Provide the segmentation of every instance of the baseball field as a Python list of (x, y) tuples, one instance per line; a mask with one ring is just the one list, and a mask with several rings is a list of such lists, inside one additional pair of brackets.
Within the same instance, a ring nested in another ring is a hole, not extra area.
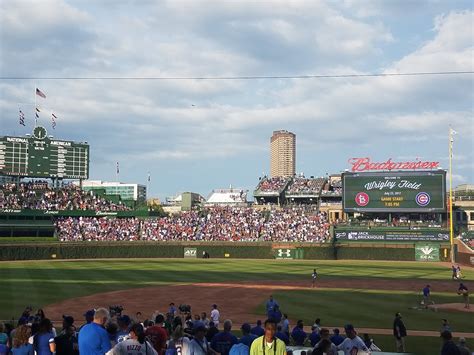
[[(466, 336), (469, 345), (474, 346), (474, 314), (463, 309), (461, 297), (456, 294), (458, 283), (451, 280), (450, 265), (438, 263), (355, 261), (238, 260), (232, 259), (106, 259), (101, 260), (47, 261), (29, 261), (1, 262), (0, 318), (6, 320), (17, 319), (26, 305), (44, 309), (47, 317), (59, 321), (63, 313), (73, 315), (80, 324), (87, 309), (118, 304), (124, 306), (124, 313), (131, 315), (140, 310), (146, 318), (156, 310), (165, 311), (169, 302), (190, 304), (194, 313), (205, 311), (209, 313), (211, 304), (218, 303), (222, 319), (229, 318), (237, 324), (264, 319), (264, 304), (271, 293), (278, 302), (283, 312), (288, 314), (293, 327), (297, 319), (303, 319), (308, 326), (321, 317), (323, 327), (340, 327), (349, 322), (359, 329), (359, 333), (367, 332), (384, 351), (395, 351), (395, 343), (390, 333), (395, 312), (401, 312), (409, 333), (407, 340), (409, 351), (420, 354), (438, 353), (441, 342), (438, 336), (442, 318), (448, 319), (456, 336)], [(435, 308), (427, 310), (420, 307), (421, 289), (430, 283)], [(474, 269), (465, 267), (463, 281), (470, 290), (474, 289)], [(312, 268), (317, 268), (319, 275), (316, 288), (311, 288)]]

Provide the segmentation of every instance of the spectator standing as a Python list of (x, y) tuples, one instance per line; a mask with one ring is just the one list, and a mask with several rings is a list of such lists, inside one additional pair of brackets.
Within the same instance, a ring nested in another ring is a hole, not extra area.
[(282, 331), (282, 326), (280, 325), (277, 326), (277, 331), (275, 335), (278, 339), (282, 340), (286, 345), (289, 345), (290, 341), (289, 342), (289, 337), (286, 333)]
[(257, 337), (255, 334), (251, 334), (251, 328), (250, 324), (246, 323), (245, 323), (241, 325), (242, 336), (239, 340), (239, 344), (240, 343), (247, 345), (250, 349), (250, 347), (252, 343)]
[(142, 325), (136, 322), (130, 329), (129, 337), (120, 342), (106, 354), (108, 355), (158, 355), (158, 354), (150, 343), (146, 339), (145, 333)]
[(217, 329), (219, 326), (220, 313), (216, 304), (214, 304), (213, 303), (212, 308), (210, 315), (211, 320), (214, 324), (214, 325)]
[(214, 336), (211, 342), (211, 347), (214, 351), (223, 355), (229, 355), (230, 350), (234, 344), (238, 343), (238, 339), (231, 333), (232, 326), (232, 322), (229, 320), (225, 320), (223, 326), (224, 330)]
[(336, 329), (333, 329), (333, 334), (330, 338), (330, 341), (337, 346), (341, 344), (344, 340), (345, 339), (344, 337), (340, 335), (340, 331), (338, 328), (334, 328)]
[(206, 334), (206, 338), (209, 343), (211, 342), (213, 338), (219, 331), (212, 321), (210, 321), (209, 326), (209, 328)]
[(312, 347), (316, 347), (315, 346), (321, 339), (321, 337), (319, 333), (319, 329), (314, 327), (313, 328), (311, 333), (309, 336), (309, 340)]
[(278, 305), (275, 305), (272, 311), (270, 311), (269, 315), (269, 319), (271, 319), (275, 320), (277, 324), (281, 322), (282, 316), (282, 314), (280, 310)]
[[(189, 355), (190, 339), (185, 336), (183, 330), (181, 326), (177, 326), (172, 334), (170, 341), (169, 339), (168, 347), (166, 351), (166, 355), (175, 355), (173, 354), (182, 355)], [(197, 325), (199, 326), (194, 329), (201, 327), (201, 325)]]
[(321, 321), (320, 318), (317, 318), (314, 323), (312, 327), (312, 331), (314, 329), (316, 329), (317, 333), (319, 333), (321, 328), (321, 323), (320, 325)]
[(109, 351), (111, 347), (110, 341), (107, 332), (104, 328), (104, 326), (109, 319), (109, 312), (104, 308), (100, 308), (95, 311), (93, 322), (84, 325), (79, 333), (79, 350), (80, 354), (103, 355)]
[(293, 330), (291, 334), (296, 346), (304, 346), (305, 341), (307, 337), (307, 333), (303, 330), (304, 326), (304, 324), (302, 320), (298, 320), (296, 325)]
[(8, 346), (9, 344), (9, 338), (6, 332), (5, 331), (5, 324), (1, 322), (0, 323), (0, 345), (3, 345)]
[(336, 348), (339, 350), (343, 350), (345, 355), (351, 355), (358, 352), (358, 350), (362, 350), (367, 352), (370, 350), (366, 346), (361, 338), (357, 334), (352, 324), (348, 324), (344, 327), (346, 334), (346, 339)]
[(55, 338), (56, 350), (56, 355), (78, 355), (79, 353), (78, 340), (76, 336), (76, 328), (72, 325), (67, 325), (63, 330), (61, 334)]
[(33, 345), (28, 342), (31, 335), (31, 328), (26, 325), (20, 325), (17, 329), (13, 338), (12, 345), (13, 345), (11, 351), (13, 355), (34, 355)]
[(268, 354), (279, 355), (286, 355), (286, 346), (284, 342), (275, 336), (277, 327), (276, 321), (269, 319), (265, 321), (265, 330), (264, 335), (256, 339), (252, 344), (250, 350), (250, 355), (264, 355)]
[(466, 346), (466, 342), (465, 338), (461, 337), (462, 338), (459, 338), (458, 346), (460, 353), (460, 355), (471, 355), (471, 353), (470, 349)]
[(327, 347), (325, 351), (326, 355), (338, 355), (338, 351), (336, 345), (333, 344), (330, 340), (330, 334), (329, 329), (323, 328), (322, 328), (319, 333), (321, 340), (315, 345), (315, 349), (321, 347), (321, 344), (326, 344), (328, 341), (330, 344), (328, 349)]
[(33, 344), (34, 349), (37, 355), (52, 355), (55, 353), (56, 349), (54, 340), (55, 336), (53, 332), (53, 327), (51, 321), (46, 318), (39, 323), (39, 327), (38, 332), (34, 337)]
[(162, 314), (158, 314), (155, 319), (155, 325), (147, 328), (145, 334), (148, 339), (158, 354), (162, 354), (162, 351), (166, 348), (166, 344), (168, 336), (167, 332), (163, 327), (164, 320), (164, 316)]
[(452, 339), (452, 333), (446, 330), (442, 332), (441, 333), (442, 342), (441, 355), (460, 355), (461, 353), (459, 349)]
[(92, 309), (85, 312), (83, 316), (85, 317), (85, 319), (86, 323), (80, 327), (79, 331), (81, 330), (84, 325), (92, 323), (94, 319), (95, 310)]
[(201, 321), (204, 325), (207, 330), (209, 327), (209, 325), (210, 321), (208, 317), (207, 319), (207, 314), (206, 312), (202, 312), (201, 315)]
[(401, 314), (397, 312), (393, 323), (393, 334), (395, 338), (396, 342), (396, 346), (397, 352), (406, 352), (405, 337), (407, 336), (407, 332), (406, 327), (402, 319), (402, 318)]
[(265, 331), (263, 327), (262, 328), (262, 324), (261, 320), (257, 320), (256, 326), (251, 329), (251, 334), (253, 334), (259, 337), (263, 335), (264, 335)]
[(283, 316), (281, 324), (282, 328), (282, 332), (284, 332), (289, 338), (290, 332), (290, 324), (288, 319), (288, 315), (285, 313)]
[(203, 326), (199, 326), (199, 327), (195, 329), (194, 339), (190, 342), (189, 347), (189, 355), (208, 355), (213, 354), (213, 352), (209, 345), (209, 343), (205, 336), (206, 332), (206, 328)]
[(129, 337), (131, 320), (129, 316), (127, 315), (123, 315), (119, 317), (118, 316), (117, 322), (119, 329), (117, 333), (116, 334), (116, 340), (115, 338), (116, 343), (119, 343)]

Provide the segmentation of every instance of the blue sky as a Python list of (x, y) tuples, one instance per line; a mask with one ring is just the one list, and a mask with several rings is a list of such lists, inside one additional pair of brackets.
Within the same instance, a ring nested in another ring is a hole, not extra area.
[[(120, 181), (146, 183), (147, 171), (151, 172), (150, 195), (163, 198), (181, 191), (196, 191), (206, 196), (212, 189), (232, 186), (253, 189), (262, 173), (269, 171), (269, 138), (273, 130), (286, 129), (297, 134), (297, 171), (316, 176), (338, 172), (348, 167), (347, 158), (369, 156), (376, 160), (417, 158), (440, 161), (447, 168), (447, 131), (450, 123), (458, 133), (455, 144), (454, 184), (474, 182), (474, 78), (472, 74), (459, 76), (389, 77), (382, 78), (230, 81), (72, 80), (0, 80), (0, 134), (26, 134), (32, 131), (34, 90), (35, 84), (48, 95), (40, 104), (60, 115), (54, 135), (59, 138), (89, 141), (91, 148), (91, 179), (115, 180), (115, 162), (120, 161)], [(472, 3), (468, 1), (259, 1), (141, 1), (107, 0), (102, 1), (19, 0), (0, 2), (0, 77), (71, 77), (292, 75), (474, 70), (474, 21)], [(27, 127), (18, 126), (18, 102), (27, 114)], [(41, 122), (51, 131), (50, 121), (43, 116)]]

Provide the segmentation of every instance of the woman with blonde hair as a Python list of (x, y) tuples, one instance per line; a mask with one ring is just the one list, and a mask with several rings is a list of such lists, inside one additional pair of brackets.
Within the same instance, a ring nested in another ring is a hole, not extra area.
[(33, 349), (33, 345), (28, 342), (31, 335), (31, 328), (26, 325), (22, 325), (17, 328), (13, 340), (13, 346), (11, 350), (13, 355), (33, 355), (34, 353)]

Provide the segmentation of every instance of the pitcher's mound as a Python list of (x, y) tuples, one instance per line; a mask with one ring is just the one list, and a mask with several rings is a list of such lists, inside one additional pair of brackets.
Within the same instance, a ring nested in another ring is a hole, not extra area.
[(468, 309), (467, 309), (463, 303), (447, 303), (443, 304), (440, 304), (430, 305), (427, 307), (439, 310), (456, 311), (463, 312), (474, 313), (474, 308), (472, 307)]

